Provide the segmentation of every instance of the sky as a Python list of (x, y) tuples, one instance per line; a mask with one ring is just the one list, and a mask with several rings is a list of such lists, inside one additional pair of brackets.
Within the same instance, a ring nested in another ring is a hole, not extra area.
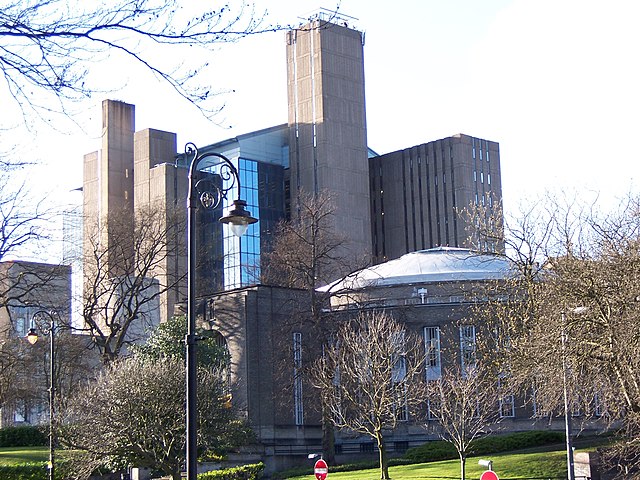
[[(640, 64), (638, 60), (640, 3), (635, 0), (399, 0), (390, 3), (378, 0), (341, 0), (339, 11), (355, 19), (349, 24), (365, 33), (365, 71), (368, 144), (377, 153), (385, 153), (461, 133), (499, 142), (504, 206), (508, 213), (533, 202), (548, 191), (565, 193), (584, 199), (597, 199), (596, 206), (606, 210), (629, 192), (636, 192), (640, 178), (640, 134)], [(105, 89), (118, 84), (118, 91), (96, 95), (83, 103), (76, 118), (79, 127), (62, 127), (58, 130), (40, 129), (18, 141), (20, 154), (39, 162), (29, 181), (54, 202), (62, 202), (66, 192), (82, 185), (82, 155), (100, 148), (101, 102), (105, 97), (136, 104), (136, 129), (154, 128), (178, 133), (178, 150), (189, 140), (201, 146), (287, 121), (286, 72), (284, 32), (276, 32), (244, 39), (236, 44), (225, 44), (211, 54), (217, 87), (230, 92), (221, 97), (226, 106), (213, 123), (205, 120), (200, 114), (158, 82), (134, 68), (106, 62), (93, 66), (105, 81)], [(267, 22), (296, 25), (319, 8), (334, 8), (337, 2), (297, 0), (255, 0), (257, 11), (268, 10)]]

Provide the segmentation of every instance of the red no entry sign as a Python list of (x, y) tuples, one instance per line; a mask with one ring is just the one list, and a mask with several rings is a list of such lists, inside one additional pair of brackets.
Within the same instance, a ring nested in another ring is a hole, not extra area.
[(483, 472), (481, 476), (480, 475), (480, 480), (499, 480), (499, 478), (495, 472), (490, 470)]
[(317, 460), (314, 466), (314, 473), (317, 480), (325, 480), (328, 474), (328, 468), (327, 463), (322, 459), (318, 459), (320, 460)]

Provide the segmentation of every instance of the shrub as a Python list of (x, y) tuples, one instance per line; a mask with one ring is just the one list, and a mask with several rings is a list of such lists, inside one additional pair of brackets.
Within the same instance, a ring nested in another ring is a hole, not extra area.
[(257, 464), (252, 464), (221, 470), (216, 470), (199, 474), (197, 476), (198, 480), (258, 480), (261, 476), (264, 469), (264, 463), (259, 463)]
[(45, 464), (23, 464), (21, 465), (0, 465), (0, 478), (3, 480), (46, 480), (48, 477), (48, 471)]
[[(471, 454), (476, 456), (541, 446), (564, 442), (564, 433), (556, 431), (528, 431), (502, 435), (491, 435), (474, 441), (471, 445)], [(453, 445), (444, 441), (443, 440), (427, 442), (420, 446), (409, 449), (406, 453), (404, 457), (414, 462), (419, 463), (451, 459), (456, 459), (458, 455)]]
[(0, 447), (11, 447), (34, 446), (45, 446), (48, 442), (48, 436), (41, 428), (34, 426), (18, 426), (16, 427), (8, 427), (0, 429)]

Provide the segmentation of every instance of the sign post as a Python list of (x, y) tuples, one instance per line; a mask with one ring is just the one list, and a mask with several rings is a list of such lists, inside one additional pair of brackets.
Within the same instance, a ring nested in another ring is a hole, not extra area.
[(326, 462), (321, 458), (317, 460), (314, 466), (314, 473), (317, 480), (324, 480), (327, 478), (328, 474), (328, 466)]

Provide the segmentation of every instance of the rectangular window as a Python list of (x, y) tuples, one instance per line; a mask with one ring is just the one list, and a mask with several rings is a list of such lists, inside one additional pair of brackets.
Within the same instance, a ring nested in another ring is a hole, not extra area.
[[(394, 385), (394, 390), (393, 388), (395, 398), (394, 405), (396, 417), (399, 421), (408, 421), (407, 390), (406, 379), (407, 371), (406, 358), (401, 355), (394, 359), (391, 375), (391, 379)], [(404, 351), (404, 335), (400, 335), (396, 338), (392, 338), (392, 342), (397, 346), (396, 351)]]
[(595, 416), (599, 417), (603, 415), (604, 411), (604, 408), (602, 400), (602, 396), (598, 391), (594, 396), (594, 412)]
[(514, 395), (507, 395), (499, 398), (499, 414), (500, 418), (511, 418), (515, 417), (515, 406)]
[(441, 359), (440, 336), (440, 328), (437, 326), (430, 326), (428, 327), (424, 327), (423, 332), (425, 348), (426, 365), (425, 372), (427, 381), (439, 379), (441, 376)]
[(433, 398), (428, 400), (427, 405), (427, 416), (428, 420), (438, 420), (438, 411), (440, 402), (437, 399)]
[(302, 333), (298, 332), (293, 332), (293, 356), (294, 366), (293, 370), (294, 378), (294, 408), (295, 424), (299, 426), (303, 424), (304, 420), (303, 409), (303, 399), (302, 376)]
[(362, 442), (364, 443), (360, 443), (360, 453), (372, 453), (375, 451), (373, 442)]
[(463, 374), (467, 368), (472, 368), (476, 365), (476, 360), (475, 356), (476, 352), (476, 348), (475, 325), (461, 325), (459, 328), (461, 362)]
[(15, 324), (16, 334), (19, 337), (24, 337), (26, 334), (26, 320), (24, 317), (20, 317), (15, 320)]
[(394, 443), (394, 452), (396, 453), (400, 453), (405, 454), (409, 447), (408, 441), (397, 441), (395, 442)]

